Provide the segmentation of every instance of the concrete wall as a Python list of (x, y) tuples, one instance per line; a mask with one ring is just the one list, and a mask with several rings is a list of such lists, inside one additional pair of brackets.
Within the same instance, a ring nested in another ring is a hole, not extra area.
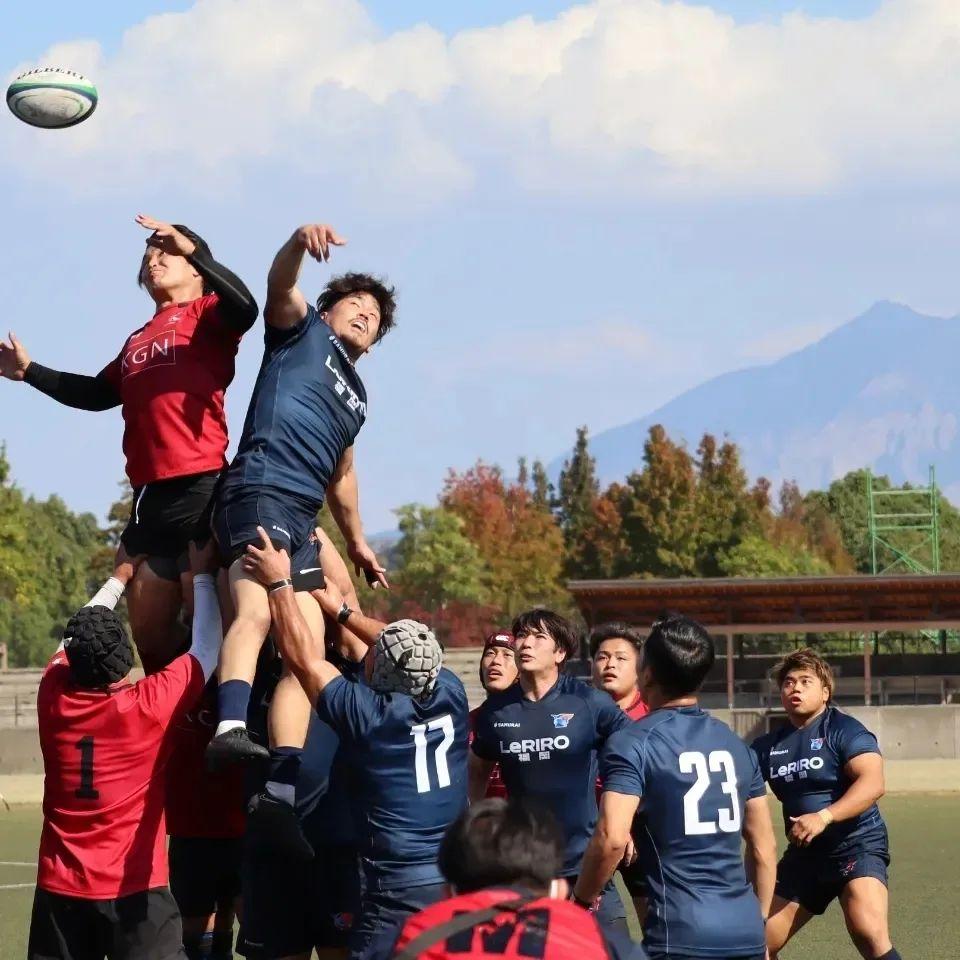
[(883, 755), (890, 760), (960, 759), (960, 705), (932, 706), (845, 707), (844, 710), (859, 719), (866, 727), (877, 735)]
[(30, 728), (12, 728), (0, 729), (0, 775), (42, 773), (43, 765), (37, 727)]

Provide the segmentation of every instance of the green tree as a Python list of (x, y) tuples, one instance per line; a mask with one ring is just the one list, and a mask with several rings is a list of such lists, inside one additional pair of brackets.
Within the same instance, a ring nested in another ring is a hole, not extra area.
[(828, 563), (805, 548), (796, 546), (787, 547), (775, 545), (759, 535), (749, 535), (719, 557), (718, 567), (721, 575), (735, 577), (775, 577), (828, 575), (832, 572)]
[(538, 459), (533, 462), (531, 475), (532, 487), (532, 499), (535, 506), (548, 511), (553, 509), (555, 495), (553, 486), (550, 482), (545, 468), (541, 461)]
[(454, 602), (483, 604), (488, 596), (484, 581), (484, 567), (477, 547), (464, 535), (464, 520), (442, 507), (433, 508), (409, 503), (396, 510), (401, 536), (395, 551), (399, 565), (396, 585), (399, 593), (430, 610), (442, 609)]

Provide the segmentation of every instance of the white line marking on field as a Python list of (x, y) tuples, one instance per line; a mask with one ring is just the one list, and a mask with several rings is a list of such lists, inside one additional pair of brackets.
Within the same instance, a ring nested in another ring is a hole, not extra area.
[(32, 888), (36, 885), (33, 883), (22, 883), (20, 884), (8, 884), (0, 885), (0, 890), (8, 890), (17, 889)]
[(36, 867), (38, 865), (34, 862), (12, 861), (0, 861), (0, 866)]

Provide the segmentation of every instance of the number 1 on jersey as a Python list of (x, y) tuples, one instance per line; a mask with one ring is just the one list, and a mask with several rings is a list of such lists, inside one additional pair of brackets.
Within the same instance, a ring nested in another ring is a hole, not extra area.
[(428, 730), (443, 730), (443, 738), (436, 748), (435, 758), (437, 781), (440, 788), (449, 787), (451, 783), (447, 761), (447, 753), (454, 738), (454, 727), (451, 715), (445, 715), (425, 723), (413, 725), (411, 731), (415, 745), (415, 768), (418, 793), (430, 792), (431, 787), (427, 754), (428, 746), (426, 736)]
[(89, 735), (81, 738), (75, 745), (80, 752), (80, 787), (75, 790), (75, 796), (79, 799), (99, 799), (99, 791), (94, 788), (94, 737)]
[[(739, 799), (736, 778), (736, 771), (732, 755), (727, 751), (711, 751), (708, 757), (698, 751), (688, 751), (678, 755), (680, 773), (696, 773), (697, 779), (683, 797), (684, 828), (686, 835), (699, 835), (714, 834), (719, 830), (725, 833), (735, 833), (741, 830)], [(718, 808), (715, 820), (700, 820), (700, 802), (711, 783), (711, 773), (724, 773), (721, 790), (731, 798), (731, 809)]]

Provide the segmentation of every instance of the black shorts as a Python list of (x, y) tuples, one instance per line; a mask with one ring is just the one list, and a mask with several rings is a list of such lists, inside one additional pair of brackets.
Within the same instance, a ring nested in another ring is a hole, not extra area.
[(102, 960), (108, 956), (113, 960), (170, 960), (184, 957), (180, 915), (170, 890), (164, 887), (149, 890), (111, 900), (89, 900), (61, 895), (36, 888), (29, 937), (28, 960)]
[(291, 558), (291, 565), (294, 570), (318, 566), (317, 544), (313, 538), (316, 525), (317, 509), (294, 497), (280, 496), (257, 487), (225, 492), (218, 500), (213, 510), (212, 527), (220, 552), (223, 565), (228, 567), (244, 553), (248, 544), (259, 544), (258, 526), (263, 527), (276, 548), (285, 550)]
[(149, 566), (161, 577), (174, 580), (188, 568), (186, 557), (190, 540), (205, 542), (210, 536), (210, 517), (219, 476), (216, 472), (174, 478), (134, 488), (131, 515), (121, 537), (121, 542), (131, 556), (145, 554), (152, 559)]
[(432, 884), (393, 890), (368, 890), (363, 897), (361, 915), (351, 937), (350, 948), (350, 960), (372, 960), (392, 955), (392, 949), (406, 921), (412, 916), (429, 906), (446, 898), (447, 890), (445, 884)]
[(243, 915), (236, 951), (251, 960), (270, 960), (322, 949), (345, 947), (360, 909), (361, 884), (359, 866), (355, 849), (351, 847), (317, 847), (314, 859), (308, 863), (292, 863), (274, 858), (246, 856), (243, 869)]
[(811, 914), (822, 915), (830, 904), (851, 880), (863, 877), (878, 878), (886, 887), (888, 880), (889, 851), (885, 842), (855, 847), (839, 853), (825, 856), (792, 846), (788, 848), (778, 864), (775, 892), (781, 899), (797, 903)]
[(183, 917), (192, 918), (207, 917), (216, 912), (218, 904), (232, 903), (240, 894), (243, 839), (169, 837), (169, 873), (170, 889)]

